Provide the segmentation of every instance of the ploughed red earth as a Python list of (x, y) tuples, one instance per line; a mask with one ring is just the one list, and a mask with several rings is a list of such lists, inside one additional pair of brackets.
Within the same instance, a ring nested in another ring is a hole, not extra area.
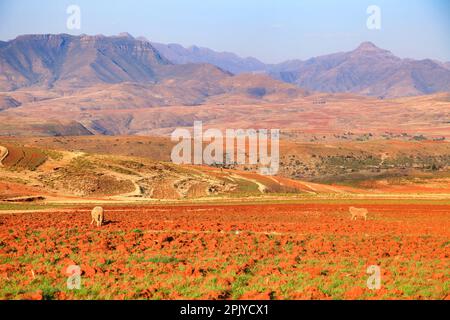
[[(253, 204), (249, 205), (210, 205), (105, 207), (106, 224), (100, 228), (90, 225), (90, 208), (58, 211), (0, 215), (0, 299), (184, 299), (361, 299), (365, 298), (434, 299), (450, 298), (450, 205), (398, 204)], [(81, 268), (81, 290), (67, 289), (67, 267), (74, 264)], [(372, 265), (380, 267), (381, 289), (370, 290), (367, 282), (371, 276), (366, 270)], [(368, 220), (350, 221), (349, 206), (369, 209)]]

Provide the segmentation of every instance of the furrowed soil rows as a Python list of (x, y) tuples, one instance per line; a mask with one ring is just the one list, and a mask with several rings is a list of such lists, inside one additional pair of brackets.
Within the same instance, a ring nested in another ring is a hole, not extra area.
[(2, 162), (6, 167), (20, 168), (21, 169), (35, 170), (47, 160), (47, 156), (41, 151), (37, 149), (33, 148), (22, 147), (12, 146), (7, 146), (8, 154)]
[[(9, 215), (0, 215), (0, 298), (5, 299), (380, 299), (446, 299), (450, 293), (450, 206), (409, 204), (395, 205), (365, 205), (369, 212), (368, 220), (350, 221), (349, 205), (333, 204), (307, 204), (301, 205), (270, 204), (234, 206), (206, 205), (140, 207), (106, 208), (106, 225), (100, 228), (90, 226), (90, 207), (70, 212), (50, 212)], [(80, 290), (68, 290), (66, 268), (70, 265), (78, 265), (82, 269)], [(381, 290), (370, 290), (367, 286), (367, 268), (373, 264), (381, 268)]]

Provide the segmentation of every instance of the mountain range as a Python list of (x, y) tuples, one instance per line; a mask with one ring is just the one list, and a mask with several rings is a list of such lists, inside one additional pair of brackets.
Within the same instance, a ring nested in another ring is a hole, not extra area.
[(332, 93), (339, 92), (352, 93), (383, 98), (391, 98), (407, 96), (411, 96), (450, 91), (450, 62), (443, 63), (429, 59), (422, 60), (402, 59), (396, 56), (389, 51), (379, 48), (370, 42), (365, 42), (353, 51), (336, 53), (304, 60), (292, 60), (276, 64), (266, 64), (254, 58), (241, 58), (235, 54), (216, 52), (210, 49), (193, 46), (188, 48), (175, 44), (166, 45), (157, 43), (152, 43), (166, 58), (177, 64), (190, 63), (210, 63), (236, 74), (249, 72), (266, 73), (276, 79), (291, 83), (308, 90)]
[[(94, 93), (103, 92), (105, 96), (112, 97), (105, 86), (113, 86), (117, 90), (123, 89), (128, 98), (130, 106), (136, 107), (136, 100), (142, 99), (142, 107), (160, 106), (177, 104), (190, 105), (200, 104), (210, 97), (228, 95), (258, 100), (273, 99), (275, 94), (281, 97), (297, 97), (306, 93), (293, 85), (274, 80), (266, 75), (235, 76), (231, 73), (211, 64), (201, 63), (174, 64), (165, 57), (149, 42), (136, 39), (127, 34), (109, 37), (101, 35), (95, 36), (58, 34), (60, 35), (28, 35), (20, 36), (11, 41), (0, 43), (0, 91), (9, 92), (20, 90), (47, 90), (67, 94), (79, 91), (92, 90), (90, 97)], [(21, 105), (21, 101), (9, 95), (0, 98), (0, 110)], [(128, 93), (134, 91), (138, 95), (133, 97)], [(85, 100), (83, 104), (89, 107), (89, 101)], [(129, 88), (140, 88), (135, 91)], [(95, 91), (96, 86), (102, 87)], [(95, 107), (99, 107), (97, 100)]]
[[(178, 44), (164, 44), (152, 42), (153, 47), (157, 49), (162, 55), (172, 62), (177, 64), (196, 63), (208, 63), (219, 67), (234, 74), (266, 71), (267, 65), (255, 58), (250, 57), (246, 58), (242, 58), (235, 54), (230, 52), (217, 52), (208, 48), (193, 46), (186, 48)], [(145, 40), (145, 37), (140, 39)]]
[[(450, 62), (441, 62), (428, 59), (422, 60), (402, 59), (370, 42), (363, 43), (353, 51), (330, 54), (305, 60), (292, 60), (277, 64), (266, 64), (254, 58), (242, 58), (235, 54), (227, 52), (217, 52), (211, 49), (194, 46), (187, 48), (177, 44), (164, 44), (151, 42), (144, 38), (135, 38), (126, 33), (115, 36), (109, 37), (101, 35), (93, 36), (84, 35), (74, 36), (65, 34), (51, 35), (24, 35), (10, 41), (0, 41), (0, 91), (10, 91), (26, 88), (43, 88), (70, 91), (86, 88), (99, 84), (133, 83), (157, 86), (159, 88), (148, 88), (160, 95), (162, 85), (167, 96), (176, 97), (182, 91), (196, 91), (186, 104), (195, 104), (212, 95), (228, 93), (232, 89), (240, 88), (241, 91), (260, 98), (275, 88), (283, 87), (284, 93), (289, 92), (288, 96), (295, 92), (294, 88), (263, 80), (269, 87), (256, 87), (249, 83), (239, 83), (223, 88), (222, 81), (230, 83), (230, 78), (239, 82), (239, 77), (232, 77), (243, 73), (252, 73), (256, 82), (261, 82), (262, 74), (306, 90), (333, 93), (351, 93), (382, 98), (390, 98), (428, 94), (450, 91)], [(16, 102), (7, 99), (2, 105), (14, 106)], [(180, 87), (175, 89), (174, 83)]]

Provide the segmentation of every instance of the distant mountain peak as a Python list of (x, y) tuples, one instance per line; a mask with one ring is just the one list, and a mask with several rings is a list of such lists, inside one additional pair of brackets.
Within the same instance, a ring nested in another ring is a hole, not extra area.
[(362, 43), (361, 43), (355, 51), (386, 51), (378, 47), (373, 43), (369, 41), (367, 41)]
[(401, 59), (389, 51), (378, 47), (371, 42), (362, 42), (356, 50), (312, 58), (303, 63), (283, 64), (275, 66), (269, 72), (273, 77), (309, 90), (327, 92), (347, 92), (380, 97), (401, 97), (450, 91), (450, 69), (443, 63), (439, 64), (427, 59), (423, 60)]
[(120, 33), (119, 32), (118, 37), (122, 37), (131, 39), (135, 39), (134, 38), (130, 33), (126, 32), (121, 32), (123, 33)]
[(188, 48), (188, 49), (195, 53), (199, 53), (202, 49), (199, 47), (195, 45), (193, 45)]
[(391, 51), (383, 49), (377, 46), (373, 43), (369, 41), (366, 42), (363, 42), (354, 50), (350, 52), (349, 51), (350, 55), (355, 56), (377, 56), (384, 57), (392, 59), (400, 59), (394, 55)]
[(144, 42), (150, 42), (147, 38), (143, 36), (140, 36), (136, 38), (136, 40)]

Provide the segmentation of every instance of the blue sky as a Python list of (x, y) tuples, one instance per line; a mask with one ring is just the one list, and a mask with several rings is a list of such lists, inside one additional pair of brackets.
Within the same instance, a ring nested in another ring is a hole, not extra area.
[[(152, 41), (167, 43), (179, 43), (186, 46), (195, 45), (209, 47), (216, 50), (234, 52), (242, 56), (253, 56), (265, 62), (277, 62), (297, 58), (303, 59), (327, 53), (352, 50), (364, 41), (372, 41), (377, 45), (405, 58), (431, 58), (450, 62), (450, 1), (445, 0), (159, 0), (0, 0), (0, 39), (9, 40), (21, 34), (40, 33), (100, 34), (111, 35), (126, 31), (135, 36), (144, 36)], [(81, 30), (75, 32), (66, 28), (66, 9), (71, 3), (81, 7)], [(368, 5), (378, 5), (381, 10), (381, 30), (370, 30), (365, 26), (368, 16), (366, 12)]]

